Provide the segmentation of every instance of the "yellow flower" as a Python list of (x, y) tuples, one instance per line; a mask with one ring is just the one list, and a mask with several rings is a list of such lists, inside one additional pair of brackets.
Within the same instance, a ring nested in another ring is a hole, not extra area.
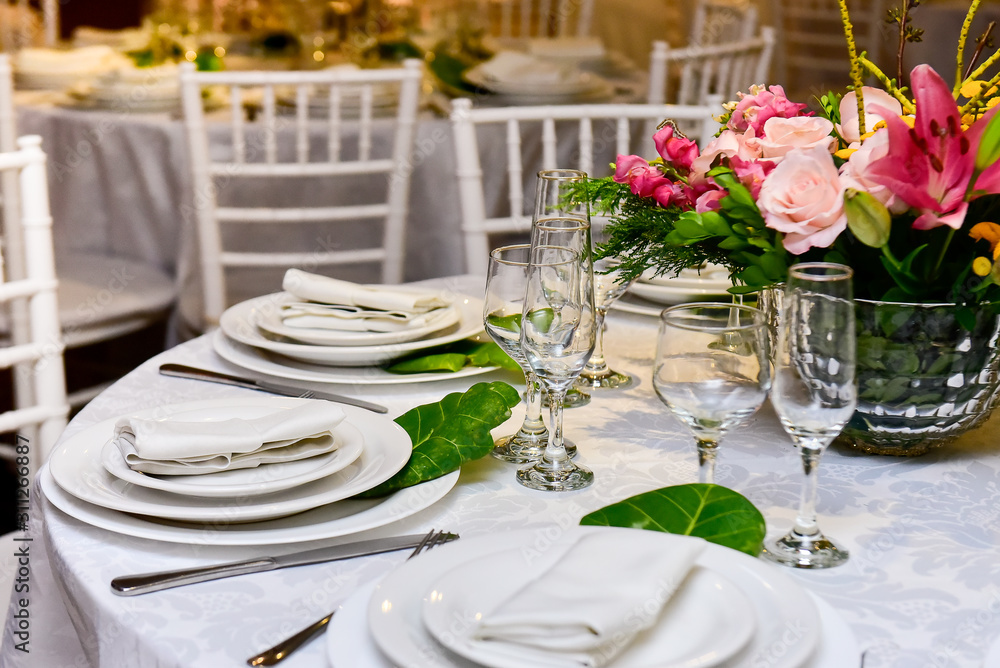
[(845, 160), (849, 159), (852, 154), (859, 149), (849, 148), (845, 148), (837, 151), (833, 154), (837, 157)]
[(975, 258), (972, 265), (972, 270), (977, 276), (984, 277), (990, 274), (992, 268), (992, 264), (989, 259), (980, 256)]
[(901, 115), (899, 118), (908, 125), (911, 129), (915, 127), (915, 116)]
[[(962, 96), (966, 98), (971, 98), (979, 94), (988, 83), (987, 81), (977, 80), (969, 80), (964, 83), (960, 90)], [(985, 97), (995, 95), (998, 87), (994, 86), (982, 96)]]
[(994, 260), (1000, 259), (1000, 225), (992, 222), (981, 222), (972, 227), (969, 234), (975, 241), (985, 240), (989, 243)]

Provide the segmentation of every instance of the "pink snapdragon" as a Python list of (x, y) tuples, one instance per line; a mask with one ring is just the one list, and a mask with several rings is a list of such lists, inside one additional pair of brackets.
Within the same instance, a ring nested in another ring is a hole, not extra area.
[(673, 126), (668, 124), (655, 133), (653, 139), (658, 154), (668, 163), (680, 170), (687, 170), (691, 168), (692, 163), (699, 155), (699, 150), (696, 142), (681, 136), (675, 136), (675, 130)]
[(782, 86), (776, 85), (768, 87), (761, 85), (755, 85), (750, 88), (749, 94), (739, 93), (740, 98), (733, 111), (727, 124), (728, 129), (738, 132), (743, 132), (749, 128), (753, 128), (759, 138), (763, 133), (763, 127), (767, 120), (774, 117), (790, 118), (802, 115), (802, 111), (809, 105), (791, 102), (786, 96)]
[(613, 179), (616, 183), (628, 184), (633, 193), (642, 197), (651, 197), (659, 187), (673, 184), (670, 180), (663, 176), (659, 169), (651, 165), (641, 156), (619, 154), (616, 161), (615, 173)]

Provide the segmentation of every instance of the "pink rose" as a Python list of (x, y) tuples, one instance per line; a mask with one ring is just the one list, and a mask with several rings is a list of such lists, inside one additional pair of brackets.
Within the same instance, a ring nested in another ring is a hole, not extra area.
[(686, 138), (674, 136), (674, 127), (668, 124), (655, 133), (653, 138), (658, 154), (668, 163), (679, 169), (688, 170), (695, 159), (700, 154), (696, 143)]
[[(881, 89), (864, 86), (862, 89), (864, 105), (866, 133), (872, 131), (877, 123), (884, 120), (884, 116), (873, 110), (874, 105), (890, 111), (895, 117), (902, 114), (901, 104), (893, 97)], [(839, 107), (841, 123), (837, 127), (838, 134), (849, 144), (860, 141), (857, 104), (857, 95), (853, 90), (843, 96)]]
[(760, 157), (760, 144), (752, 127), (741, 133), (737, 133), (730, 130), (723, 130), (720, 135), (709, 142), (702, 153), (691, 164), (691, 181), (705, 181), (705, 175), (719, 156), (730, 158), (737, 156), (746, 161), (753, 161)]
[(794, 149), (774, 168), (761, 187), (758, 204), (768, 226), (785, 234), (783, 246), (797, 256), (812, 247), (829, 247), (846, 227), (847, 221), (844, 209), (844, 187), (839, 181), (837, 169), (830, 153), (823, 147), (814, 147), (808, 150)]
[(883, 128), (867, 139), (850, 157), (847, 162), (842, 165), (840, 171), (840, 180), (845, 189), (850, 188), (869, 193), (894, 213), (901, 213), (908, 208), (907, 204), (895, 196), (891, 189), (871, 179), (868, 173), (869, 166), (875, 161), (888, 155), (889, 143), (888, 131)]
[(699, 213), (704, 213), (710, 211), (718, 211), (721, 207), (720, 200), (728, 194), (724, 191), (720, 190), (708, 190), (699, 196), (695, 204), (695, 211)]
[(753, 128), (759, 137), (766, 121), (773, 117), (788, 118), (800, 116), (802, 111), (807, 108), (806, 104), (794, 103), (788, 100), (782, 87), (777, 85), (768, 87), (756, 85), (750, 88), (749, 94), (739, 93), (740, 99), (731, 115), (727, 127), (737, 132), (742, 132), (749, 128)]
[(835, 138), (830, 135), (834, 127), (832, 122), (827, 119), (818, 117), (805, 117), (785, 118), (773, 117), (764, 124), (764, 136), (759, 140), (763, 158), (781, 159), (790, 151), (795, 148), (806, 150), (817, 147), (829, 152), (834, 151)]
[(628, 184), (633, 193), (642, 197), (651, 197), (656, 189), (662, 185), (671, 183), (656, 167), (652, 166), (642, 157), (633, 155), (628, 156), (620, 154), (617, 159), (613, 180), (618, 183)]

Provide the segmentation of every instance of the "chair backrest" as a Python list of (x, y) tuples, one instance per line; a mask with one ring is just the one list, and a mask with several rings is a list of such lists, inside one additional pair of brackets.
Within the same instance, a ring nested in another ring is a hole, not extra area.
[[(387, 283), (402, 282), (409, 179), (413, 168), (414, 129), (422, 75), (422, 62), (412, 59), (399, 68), (367, 70), (196, 72), (191, 63), (181, 67), (181, 79), (184, 116), (194, 190), (194, 215), (198, 231), (205, 326), (214, 326), (227, 304), (226, 268), (240, 267), (311, 267), (366, 264), (380, 265), (380, 280)], [(334, 242), (317, 244), (314, 236), (307, 251), (267, 249), (237, 250), (223, 246), (226, 239), (224, 225), (271, 226), (297, 224), (335, 226)], [(241, 202), (220, 204), (220, 196), (234, 180), (277, 178), (287, 187), (297, 178), (335, 199), (332, 204), (301, 206), (294, 198), (252, 206)], [(206, 123), (202, 94), (213, 87), (228, 87), (230, 102), (228, 134), (210, 147), (210, 128)], [(370, 246), (345, 250), (339, 242), (354, 233), (380, 225), (382, 229)], [(260, 110), (252, 121), (245, 120), (244, 102), (258, 95)], [(392, 111), (391, 119), (374, 119), (378, 111)], [(365, 186), (377, 183), (375, 195)], [(309, 118), (319, 112), (325, 119)]]
[(763, 27), (758, 37), (726, 44), (695, 46), (672, 49), (663, 41), (654, 42), (650, 60), (648, 103), (704, 104), (709, 95), (717, 94), (732, 100), (737, 91), (747, 89), (750, 85), (768, 83), (768, 75), (775, 42), (775, 30), (770, 27)]
[[(823, 93), (832, 88), (839, 88), (850, 83), (848, 50), (837, 0), (772, 0), (772, 18), (779, 31), (779, 42), (777, 50), (775, 82), (784, 84), (787, 91), (799, 98), (812, 93)], [(878, 64), (887, 27), (883, 21), (885, 0), (848, 0), (848, 7), (859, 53), (866, 51), (869, 59)]]
[(39, 15), (28, 0), (0, 0), (0, 51), (12, 52), (27, 46), (54, 46), (58, 43), (60, 34), (59, 7), (59, 0), (40, 0), (39, 4), (41, 11)]
[[(0, 352), (0, 368), (11, 368), (14, 376), (15, 408), (0, 414), (0, 433), (27, 434), (31, 454), (30, 463), (33, 470), (43, 463), (66, 424), (68, 409), (63, 361), (63, 353), (56, 293), (56, 280), (46, 172), (46, 159), (39, 136), (26, 136), (18, 140), (19, 151), (0, 153), (0, 173), (15, 175), (20, 196), (18, 216), (4, 219), (4, 228), (19, 226), (23, 243), (20, 248), (5, 245), (0, 262), (0, 302), (13, 306), (18, 303), (25, 305), (23, 309), (10, 309), (11, 319), (27, 318), (26, 328), (13, 327), (12, 331), (26, 331), (24, 341), (13, 335), (6, 338)], [(12, 278), (7, 269), (12, 260), (25, 268), (23, 278)], [(24, 254), (18, 261), (15, 254)]]
[(697, 0), (689, 35), (689, 46), (701, 46), (750, 40), (757, 33), (758, 13), (757, 6), (749, 0)]
[[(636, 153), (646, 155), (653, 150), (652, 139), (643, 135), (633, 142), (633, 135), (666, 119), (691, 122), (698, 130), (688, 136), (702, 145), (709, 141), (719, 126), (712, 116), (719, 111), (719, 98), (711, 100), (715, 105), (698, 106), (611, 104), (489, 108), (474, 108), (469, 99), (455, 99), (452, 104), (451, 120), (453, 130), (467, 272), (485, 275), (491, 235), (527, 232), (530, 228), (533, 202), (529, 193), (534, 187), (534, 174), (541, 169), (568, 168), (579, 169), (596, 178), (611, 174), (610, 164), (618, 154)], [(507, 180), (506, 197), (499, 193), (487, 194), (479, 149), (485, 134), (489, 135), (488, 164), (491, 170), (490, 179), (494, 184)], [(525, 141), (526, 135), (540, 131), (540, 140)], [(489, 208), (487, 200), (507, 200)]]
[(593, 13), (593, 0), (503, 0), (496, 2), (488, 0), (479, 0), (480, 17), (489, 25), (491, 34), (505, 38), (516, 37), (520, 38), (535, 37), (586, 37), (590, 35)]

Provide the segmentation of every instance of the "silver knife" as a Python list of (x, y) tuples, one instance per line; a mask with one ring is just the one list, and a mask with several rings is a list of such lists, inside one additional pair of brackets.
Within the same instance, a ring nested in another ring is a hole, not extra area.
[[(320, 548), (276, 557), (264, 557), (243, 561), (188, 569), (122, 576), (111, 580), (111, 587), (114, 593), (121, 596), (130, 596), (153, 592), (184, 585), (241, 575), (297, 566), (346, 559), (417, 547), (425, 538), (425, 534), (419, 534), (373, 539)], [(459, 537), (454, 534), (447, 534), (448, 541)]]
[(378, 413), (387, 413), (389, 409), (378, 404), (355, 398), (319, 390), (305, 389), (265, 380), (259, 380), (227, 374), (211, 370), (197, 368), (179, 364), (168, 363), (160, 365), (159, 370), (162, 375), (214, 382), (262, 391), (285, 396), (321, 399), (355, 406)]

